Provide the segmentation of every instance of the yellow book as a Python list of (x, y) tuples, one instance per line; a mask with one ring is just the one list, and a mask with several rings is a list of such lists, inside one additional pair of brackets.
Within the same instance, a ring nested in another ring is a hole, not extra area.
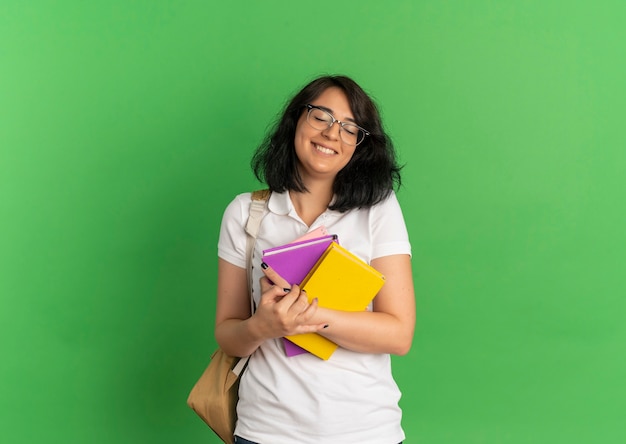
[[(324, 253), (301, 283), (301, 287), (307, 294), (309, 302), (317, 297), (319, 306), (344, 311), (364, 311), (385, 283), (383, 275), (368, 264), (337, 243), (332, 242)], [(313, 354), (325, 360), (329, 359), (333, 352), (337, 349), (338, 345), (326, 338), (316, 333), (307, 333), (296, 335), (286, 336), (289, 340)]]

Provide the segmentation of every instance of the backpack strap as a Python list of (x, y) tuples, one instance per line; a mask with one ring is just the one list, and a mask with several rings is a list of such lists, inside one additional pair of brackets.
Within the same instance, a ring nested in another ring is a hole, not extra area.
[[(257, 237), (261, 222), (264, 216), (265, 211), (271, 192), (269, 189), (252, 191), (249, 217), (245, 229), (247, 235), (246, 250), (246, 268), (251, 314), (255, 312), (255, 304), (252, 292), (253, 285), (252, 278), (252, 258)], [(232, 370), (235, 375), (239, 376), (247, 364), (249, 357), (244, 357), (239, 360)]]
[(251, 302), (251, 314), (254, 313), (255, 308), (252, 293), (253, 284), (252, 279), (252, 270), (253, 266), (252, 261), (253, 252), (261, 222), (265, 214), (265, 210), (271, 193), (268, 189), (253, 191), (251, 197), (250, 211), (248, 220), (246, 224), (245, 230), (247, 234), (246, 253), (246, 267), (248, 282), (248, 286)]
[(268, 189), (264, 189), (260, 190), (256, 190), (251, 193), (251, 198), (254, 202), (256, 200), (263, 201), (267, 201), (271, 195), (271, 191)]

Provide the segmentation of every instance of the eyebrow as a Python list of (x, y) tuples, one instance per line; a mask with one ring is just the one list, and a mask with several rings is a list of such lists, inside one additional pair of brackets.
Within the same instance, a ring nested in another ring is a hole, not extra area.
[[(334, 116), (334, 112), (332, 109), (322, 106), (316, 105), (312, 105), (314, 106), (328, 112), (329, 113)], [(341, 121), (349, 121), (356, 124), (356, 121), (352, 118), (347, 118)]]

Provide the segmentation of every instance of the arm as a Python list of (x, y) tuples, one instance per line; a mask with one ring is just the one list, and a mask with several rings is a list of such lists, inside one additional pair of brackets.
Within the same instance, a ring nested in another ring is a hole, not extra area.
[[(319, 307), (311, 317), (310, 322), (328, 325), (329, 327), (317, 332), (348, 350), (366, 353), (387, 353), (401, 355), (408, 353), (412, 343), (415, 324), (415, 303), (411, 264), (409, 255), (391, 255), (373, 260), (371, 265), (385, 275), (387, 281), (373, 301), (373, 311), (349, 312), (335, 310)], [(282, 282), (272, 269), (268, 269), (265, 274), (274, 282)], [(292, 293), (300, 290), (294, 287)]]
[(329, 326), (321, 334), (341, 346), (354, 351), (372, 353), (387, 353), (399, 355), (404, 355), (411, 349), (415, 325), (415, 300), (410, 257), (406, 255), (393, 255), (374, 259), (371, 265), (386, 276), (386, 282), (374, 300), (372, 312), (344, 312), (320, 308), (316, 315), (324, 318)]

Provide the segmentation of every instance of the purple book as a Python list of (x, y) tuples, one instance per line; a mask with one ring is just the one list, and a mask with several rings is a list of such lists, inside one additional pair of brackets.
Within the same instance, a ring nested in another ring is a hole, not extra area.
[[(263, 261), (271, 267), (286, 280), (291, 284), (299, 284), (317, 262), (331, 242), (338, 242), (337, 234), (324, 236), (291, 243), (281, 246), (268, 249), (263, 251)], [(307, 353), (307, 351), (285, 338), (283, 340), (286, 356), (292, 356)]]
[(284, 338), (282, 338), (286, 356), (290, 357), (302, 354), (309, 353), (306, 349), (302, 348), (289, 340), (290, 339)]
[(337, 235), (327, 235), (321, 237), (295, 242), (265, 250), (263, 250), (262, 260), (271, 267), (291, 285), (298, 284), (303, 280), (332, 242), (337, 242)]

